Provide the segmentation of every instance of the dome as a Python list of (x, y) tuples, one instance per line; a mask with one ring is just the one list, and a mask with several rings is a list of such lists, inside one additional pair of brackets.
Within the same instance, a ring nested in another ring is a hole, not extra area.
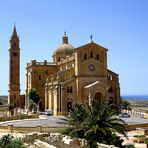
[(72, 45), (68, 44), (63, 44), (59, 45), (59, 47), (54, 51), (57, 52), (73, 52), (73, 48), (74, 49)]
[(57, 52), (61, 52), (72, 53), (74, 48), (71, 44), (68, 43), (68, 36), (67, 38), (66, 33), (65, 31), (63, 38), (63, 43), (59, 45), (59, 47), (54, 51)]

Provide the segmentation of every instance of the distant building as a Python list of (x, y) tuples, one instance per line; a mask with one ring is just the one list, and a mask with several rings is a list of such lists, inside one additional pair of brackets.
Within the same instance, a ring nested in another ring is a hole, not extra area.
[(109, 50), (93, 42), (91, 35), (91, 40), (88, 44), (75, 48), (70, 44), (69, 45), (67, 34), (66, 36), (66, 32), (63, 37), (63, 41), (61, 45), (56, 49), (53, 54), (53, 62), (47, 62), (46, 60), (43, 62), (38, 62), (34, 60), (27, 64), (26, 71), (27, 69), (26, 80), (27, 87), (26, 90), (26, 105), (28, 108), (28, 96), (31, 88), (36, 88), (40, 96), (40, 100), (39, 104), (40, 106), (40, 110), (46, 110), (51, 109), (54, 115), (63, 115), (76, 103), (90, 102), (92, 98), (93, 99), (100, 99), (104, 101), (108, 105), (112, 104), (119, 107), (120, 103), (120, 90), (118, 74), (112, 71), (107, 69), (107, 51)]

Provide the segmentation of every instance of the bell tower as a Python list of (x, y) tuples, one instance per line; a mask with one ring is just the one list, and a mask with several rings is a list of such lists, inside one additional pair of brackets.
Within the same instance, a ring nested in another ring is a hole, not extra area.
[(20, 53), (19, 42), (19, 38), (17, 34), (16, 28), (15, 24), (14, 27), (13, 32), (10, 39), (9, 59), (9, 82), (8, 99), (8, 104), (11, 104), (15, 106), (15, 107), (19, 107), (21, 102), (20, 101)]

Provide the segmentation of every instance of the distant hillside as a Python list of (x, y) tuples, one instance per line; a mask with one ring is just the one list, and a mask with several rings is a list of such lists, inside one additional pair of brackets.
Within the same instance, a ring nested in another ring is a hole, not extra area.
[(8, 104), (8, 96), (0, 96), (0, 102), (3, 104)]
[(147, 107), (148, 107), (148, 100), (144, 100), (134, 99), (126, 99), (127, 101), (131, 103), (132, 106)]

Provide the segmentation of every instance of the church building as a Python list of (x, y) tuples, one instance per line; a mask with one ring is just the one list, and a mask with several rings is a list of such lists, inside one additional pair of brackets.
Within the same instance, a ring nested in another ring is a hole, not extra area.
[(31, 89), (34, 88), (36, 89), (40, 97), (39, 107), (41, 111), (48, 110), (52, 110), (54, 115), (63, 115), (76, 103), (80, 103), (89, 102), (90, 104), (91, 99), (100, 99), (104, 101), (108, 105), (112, 104), (118, 107), (120, 106), (120, 92), (119, 79), (118, 74), (112, 71), (107, 68), (107, 51), (109, 50), (99, 45), (92, 40), (92, 35), (90, 42), (86, 44), (79, 47), (75, 48), (70, 44), (69, 45), (68, 37), (65, 32), (62, 38), (62, 43), (54, 50), (53, 57), (53, 62), (47, 62), (47, 59), (43, 62), (38, 62), (34, 60), (27, 64), (26, 71), (27, 69), (26, 80), (26, 107), (28, 107), (28, 96)]

